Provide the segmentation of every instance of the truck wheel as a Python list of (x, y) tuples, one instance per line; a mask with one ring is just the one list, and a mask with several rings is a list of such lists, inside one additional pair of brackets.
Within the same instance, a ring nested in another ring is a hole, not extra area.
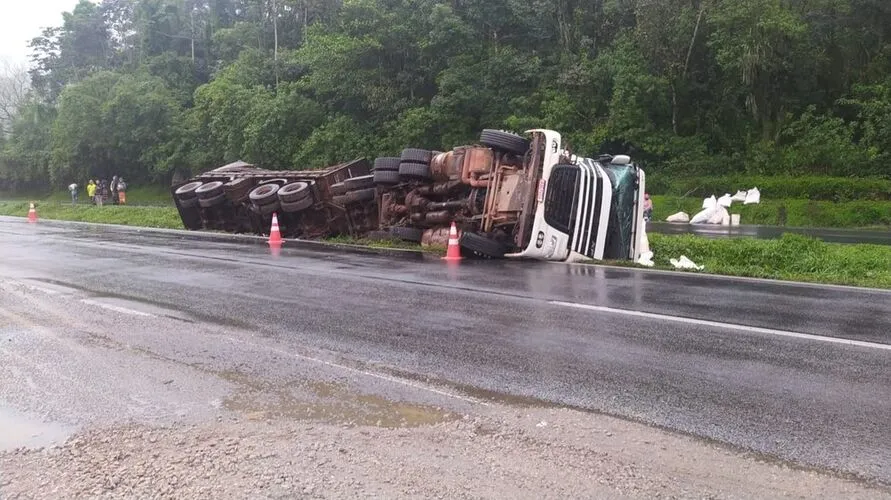
[(194, 191), (198, 198), (205, 199), (214, 198), (223, 193), (223, 189), (224, 183), (220, 181), (215, 181), (203, 184)]
[(221, 193), (213, 197), (207, 198), (199, 198), (197, 199), (200, 206), (204, 208), (210, 208), (221, 204), (226, 201), (226, 193)]
[(275, 179), (270, 179), (262, 181), (257, 185), (275, 184), (280, 186), (284, 185), (288, 183), (288, 180), (283, 178), (273, 178)]
[(182, 200), (192, 198), (196, 196), (195, 191), (198, 188), (203, 184), (201, 181), (195, 181), (184, 185), (179, 188), (175, 191), (175, 195)]
[(224, 186), (224, 191), (231, 202), (238, 202), (247, 197), (253, 186), (253, 181), (249, 178), (240, 178), (227, 182)]
[(305, 182), (293, 182), (295, 183), (288, 184), (282, 187), (278, 190), (278, 198), (284, 203), (294, 203), (311, 196), (311, 191), (309, 188), (309, 184)]
[(294, 202), (285, 202), (283, 199), (280, 204), (283, 212), (287, 212), (294, 213), (302, 211), (307, 209), (313, 205), (315, 200), (310, 196), (301, 199)]
[(363, 189), (369, 188), (374, 186), (374, 175), (365, 175), (346, 179), (343, 183), (345, 187), (348, 192)]
[(339, 183), (333, 184), (328, 188), (332, 196), (337, 196), (342, 195), (346, 193), (346, 188), (343, 182)]
[(383, 241), (390, 240), (394, 237), (389, 232), (380, 230), (376, 230), (368, 233), (366, 239), (373, 241)]
[(382, 170), (376, 170), (373, 175), (374, 183), (382, 185), (389, 185), (398, 184), (400, 181), (400, 175), (398, 171)]
[(375, 160), (374, 165), (374, 171), (398, 171), (401, 161), (402, 161), (400, 157), (380, 157)]
[(277, 184), (264, 184), (255, 188), (249, 195), (250, 200), (257, 206), (261, 206), (273, 203), (278, 201), (277, 193), (280, 188)]
[(376, 195), (376, 188), (368, 188), (349, 192), (343, 195), (346, 204), (358, 203), (373, 200)]
[(280, 205), (277, 198), (276, 198), (273, 203), (269, 203), (264, 205), (256, 206), (258, 212), (262, 215), (270, 215), (274, 212), (278, 211), (280, 209)]
[(480, 143), (489, 147), (512, 153), (518, 155), (524, 155), (530, 147), (529, 140), (518, 135), (497, 130), (491, 129), (484, 129), (480, 136)]
[(401, 163), (399, 170), (399, 174), (401, 177), (422, 179), (425, 180), (432, 179), (429, 165), (425, 165), (412, 163)]
[(501, 243), (475, 233), (465, 232), (461, 235), (459, 242), (460, 246), (472, 252), (478, 253), (483, 256), (495, 258), (503, 258), (508, 249)]
[(423, 231), (419, 228), (395, 226), (389, 229), (390, 234), (397, 239), (417, 243), (421, 242), (423, 235)]
[(183, 209), (187, 209), (196, 207), (199, 205), (199, 201), (197, 197), (192, 197), (184, 199), (179, 198), (179, 204)]
[(422, 149), (410, 148), (405, 148), (401, 154), (401, 163), (422, 164), (429, 165), (431, 158), (431, 151)]

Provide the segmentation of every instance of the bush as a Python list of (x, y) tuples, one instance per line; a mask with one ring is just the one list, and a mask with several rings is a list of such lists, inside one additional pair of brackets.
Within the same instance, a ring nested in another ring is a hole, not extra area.
[(734, 194), (739, 189), (747, 190), (756, 187), (762, 192), (762, 199), (772, 200), (787, 199), (798, 199), (841, 202), (856, 200), (891, 200), (891, 180), (880, 178), (821, 177), (813, 176), (757, 176), (734, 175), (730, 176), (666, 179), (656, 176), (647, 178), (647, 189), (650, 194), (684, 195), (704, 198), (713, 195), (720, 196), (726, 193)]
[[(823, 201), (786, 199), (787, 200), (763, 200), (760, 204), (746, 205), (734, 202), (729, 212), (741, 214), (741, 224), (776, 225), (780, 226), (807, 227), (859, 228), (873, 226), (891, 226), (891, 201), (855, 201), (839, 203)], [(681, 211), (687, 212), (691, 217), (701, 210), (702, 199), (690, 197), (653, 196), (653, 220), (664, 221), (669, 215)]]
[(691, 235), (675, 236), (651, 234), (650, 241), (656, 264), (662, 267), (670, 267), (669, 259), (685, 255), (698, 264), (704, 266), (704, 272), (717, 274), (887, 288), (891, 288), (891, 246), (859, 244), (855, 245), (828, 243), (800, 235), (785, 234), (778, 240), (736, 239), (709, 239)]

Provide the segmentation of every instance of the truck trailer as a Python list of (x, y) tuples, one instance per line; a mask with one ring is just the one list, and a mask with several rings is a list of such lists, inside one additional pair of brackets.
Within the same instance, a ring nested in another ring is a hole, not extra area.
[(460, 229), (460, 244), (464, 253), (485, 258), (521, 258), (562, 261), (639, 259), (643, 222), (644, 172), (625, 155), (602, 155), (595, 158), (578, 157), (565, 150), (559, 132), (543, 129), (528, 130), (524, 136), (486, 128), (476, 144), (459, 146), (444, 152), (407, 147), (399, 156), (377, 158), (372, 164), (362, 158), (315, 171), (267, 170), (242, 162), (225, 165), (173, 186), (171, 191), (185, 228), (268, 234), (272, 213), (277, 213), (283, 236), (312, 239), (346, 235), (358, 238), (393, 238), (428, 245), (445, 245), (452, 222)]

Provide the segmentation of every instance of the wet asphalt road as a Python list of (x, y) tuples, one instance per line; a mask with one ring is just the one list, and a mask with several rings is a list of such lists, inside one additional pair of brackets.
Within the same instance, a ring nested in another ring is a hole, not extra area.
[(673, 234), (691, 234), (711, 238), (735, 238), (744, 237), (760, 239), (778, 239), (785, 233), (799, 234), (816, 238), (824, 241), (836, 243), (891, 245), (891, 230), (872, 230), (794, 227), (751, 225), (728, 226), (709, 224), (696, 224), (660, 222), (652, 221), (647, 224), (648, 233)]
[[(437, 259), (342, 251), (291, 242), (274, 258), (265, 245), (190, 235), (42, 221), (33, 227), (18, 219), (0, 218), (0, 281), (37, 284), (50, 290), (72, 290), (125, 314), (138, 313), (129, 321), (145, 323), (145, 333), (120, 332), (173, 360), (212, 351), (214, 360), (230, 365), (263, 364), (251, 369), (290, 370), (299, 364), (289, 353), (324, 352), (339, 362), (389, 377), (420, 381), (474, 398), (520, 403), (566, 405), (630, 418), (793, 461), (891, 483), (891, 296), (890, 292), (597, 267), (528, 262), (463, 262), (455, 268)], [(277, 355), (249, 356), (235, 344), (222, 341), (199, 349), (191, 330), (221, 331), (234, 328), (250, 332), (254, 342), (275, 345)], [(92, 373), (105, 374), (109, 401), (120, 388), (123, 367), (108, 360), (108, 366)], [(215, 395), (223, 390), (196, 378), (189, 393)], [(164, 315), (192, 318), (152, 329), (152, 322)], [(182, 401), (178, 411), (188, 414), (190, 401)]]

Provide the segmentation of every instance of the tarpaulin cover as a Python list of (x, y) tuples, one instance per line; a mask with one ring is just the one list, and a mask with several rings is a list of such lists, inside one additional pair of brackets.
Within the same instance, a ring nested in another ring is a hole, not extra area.
[(638, 176), (637, 167), (632, 165), (611, 165), (605, 165), (604, 169), (612, 184), (613, 191), (612, 196), (612, 204), (610, 211), (609, 226), (604, 253), (604, 259), (625, 259), (629, 258), (632, 246), (632, 236), (634, 220), (636, 211)]

